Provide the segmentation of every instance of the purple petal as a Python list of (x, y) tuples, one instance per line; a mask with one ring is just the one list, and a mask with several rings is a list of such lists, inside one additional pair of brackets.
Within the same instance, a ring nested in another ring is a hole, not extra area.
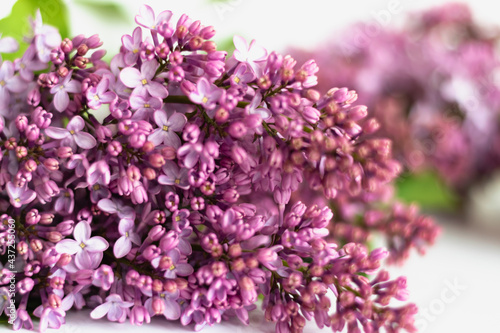
[(125, 236), (121, 236), (116, 242), (113, 248), (113, 252), (116, 258), (121, 258), (127, 255), (130, 251), (132, 247), (132, 244), (129, 238)]
[(97, 144), (96, 140), (91, 134), (82, 132), (77, 132), (79, 133), (74, 134), (74, 139), (77, 145), (83, 149), (90, 149), (94, 148)]
[(7, 88), (12, 92), (17, 93), (21, 92), (26, 89), (27, 85), (25, 81), (20, 77), (18, 76), (16, 76), (14, 77), (8, 81)]
[(248, 45), (246, 41), (243, 37), (236, 35), (233, 38), (233, 42), (236, 50), (246, 53), (248, 50)]
[(97, 93), (100, 95), (104, 94), (108, 89), (109, 87), (109, 79), (105, 77), (99, 82), (99, 83), (96, 88), (97, 88)]
[(47, 312), (47, 310), (49, 311), (52, 309), (48, 308), (45, 310), (44, 310), (40, 318), (40, 332), (44, 332), (47, 330), (48, 326), (49, 320)]
[(173, 249), (168, 252), (168, 256), (172, 259), (172, 261), (174, 264), (178, 262), (180, 258), (180, 254), (179, 250), (175, 249)]
[(169, 177), (164, 175), (160, 175), (158, 178), (158, 183), (164, 185), (172, 185), (174, 184), (174, 180), (170, 178)]
[(90, 239), (91, 233), (91, 229), (90, 225), (86, 222), (82, 221), (83, 222), (80, 222), (75, 226), (73, 234), (74, 234), (74, 237), (78, 244), (82, 243), (82, 242), (86, 243), (86, 241)]
[(0, 67), (0, 79), (4, 80), (9, 78), (13, 76), (14, 74), (14, 66), (12, 62), (8, 61), (4, 61)]
[(142, 96), (138, 95), (132, 95), (129, 100), (131, 108), (136, 110), (142, 108), (144, 108), (145, 100)]
[(81, 270), (82, 269), (92, 269), (92, 260), (88, 252), (86, 251), (81, 251), (77, 253), (75, 257), (75, 263), (77, 267)]
[(168, 132), (166, 132), (161, 128), (159, 128), (155, 130), (148, 136), (148, 141), (150, 141), (156, 146), (160, 145), (164, 140), (165, 134)]
[(164, 315), (167, 319), (172, 320), (176, 320), (180, 318), (180, 314), (181, 312), (179, 304), (175, 301), (169, 299), (165, 299), (164, 303), (165, 305)]
[(69, 239), (64, 239), (57, 243), (55, 248), (57, 252), (61, 254), (64, 253), (70, 254), (72, 255), (76, 253), (81, 249), (77, 241)]
[(149, 81), (153, 78), (159, 65), (157, 61), (155, 60), (145, 61), (141, 66), (141, 73), (143, 77)]
[(81, 93), (81, 83), (75, 80), (71, 80), (64, 85), (64, 90), (65, 90), (70, 93)]
[(151, 96), (161, 98), (165, 98), (168, 96), (168, 92), (165, 86), (157, 82), (153, 81), (146, 85), (147, 89), (147, 90)]
[(181, 143), (179, 136), (174, 132), (169, 129), (168, 133), (164, 131), (165, 134), (163, 136), (163, 143), (166, 145), (178, 149)]
[(184, 114), (178, 113), (174, 113), (168, 120), (169, 125), (169, 129), (170, 129), (177, 132), (182, 130), (184, 126), (187, 121), (187, 119)]
[(135, 68), (127, 67), (122, 70), (119, 77), (125, 86), (132, 88), (134, 88), (140, 85), (142, 85), (141, 81), (142, 79), (141, 73), (136, 69)]
[(54, 139), (63, 139), (70, 135), (69, 131), (65, 129), (54, 127), (49, 127), (45, 129), (45, 134), (50, 137)]
[(131, 230), (134, 226), (134, 220), (129, 218), (124, 218), (120, 220), (118, 229), (121, 235), (125, 235), (125, 233)]
[(250, 45), (249, 51), (248, 54), (248, 59), (252, 61), (260, 61), (264, 60), (267, 56), (267, 50), (264, 48), (260, 46), (255, 44), (255, 41), (252, 41)]
[(116, 203), (109, 199), (103, 199), (99, 201), (97, 206), (98, 206), (99, 209), (105, 212), (112, 214), (116, 213), (118, 210)]
[(119, 321), (123, 315), (123, 309), (119, 306), (116, 304), (114, 304), (110, 309), (107, 315), (108, 320), (113, 321)]
[(99, 319), (105, 316), (109, 311), (112, 305), (110, 302), (106, 302), (106, 303), (100, 305), (95, 308), (90, 314), (91, 318), (95, 319)]
[(27, 204), (33, 201), (36, 197), (36, 192), (32, 190), (28, 189), (21, 194), (20, 198), (19, 198), (22, 204)]
[(67, 311), (72, 308), (75, 301), (75, 297), (73, 293), (69, 293), (66, 297), (62, 299), (61, 305), (61, 309), (65, 311)]
[(141, 239), (139, 235), (135, 233), (131, 233), (130, 235), (129, 233), (129, 238), (133, 244), (140, 245), (141, 243)]
[(160, 22), (166, 21), (168, 22), (172, 16), (172, 12), (168, 10), (161, 12), (156, 19), (157, 24), (158, 23), (162, 23)]
[(194, 271), (193, 267), (191, 265), (183, 263), (179, 264), (177, 264), (175, 270), (176, 274), (182, 276), (187, 276), (193, 273)]
[(66, 127), (68, 131), (73, 131), (78, 132), (82, 130), (85, 126), (85, 122), (83, 118), (80, 116), (74, 116), (69, 122), (67, 126)]
[(0, 53), (12, 53), (17, 51), (19, 47), (18, 43), (17, 42), (14, 38), (10, 37), (3, 37), (5, 38), (0, 38)]
[(89, 251), (90, 252), (102, 252), (106, 250), (109, 246), (109, 244), (104, 238), (99, 236), (96, 236), (91, 238), (85, 242), (86, 245), (85, 250)]
[(60, 112), (61, 112), (65, 111), (69, 103), (69, 97), (67, 92), (63, 90), (59, 90), (55, 95), (54, 98), (54, 104), (56, 109)]
[(151, 7), (147, 5), (143, 5), (140, 9), (139, 14), (135, 18), (136, 23), (147, 28), (152, 29), (155, 24), (154, 16), (154, 12), (152, 8)]
[(166, 111), (160, 110), (154, 112), (154, 119), (157, 126), (161, 128), (169, 123), (168, 118), (165, 112)]

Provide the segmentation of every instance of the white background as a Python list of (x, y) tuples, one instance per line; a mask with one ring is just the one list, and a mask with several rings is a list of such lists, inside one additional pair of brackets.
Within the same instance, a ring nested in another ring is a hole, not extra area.
[[(474, 228), (457, 227), (455, 223), (445, 224), (445, 232), (436, 246), (424, 257), (413, 256), (405, 267), (392, 269), (393, 275), (407, 275), (411, 298), (423, 310), (417, 318), (421, 332), (433, 333), (450, 332), (500, 332), (500, 245), (497, 237), (476, 232)], [(368, 1), (352, 0), (345, 1), (251, 0), (234, 0), (224, 7), (216, 3), (198, 0), (154, 0), (147, 2), (158, 12), (169, 8), (177, 18), (184, 12), (206, 25), (213, 25), (217, 31), (216, 41), (223, 41), (237, 33), (248, 39), (255, 39), (267, 49), (282, 51), (289, 45), (299, 46), (307, 48), (317, 45), (346, 25), (360, 20), (378, 25), (377, 14), (390, 8), (390, 1), (372, 0)], [(130, 34), (134, 27), (133, 18), (142, 2), (129, 0), (110, 0), (122, 4), (129, 20), (123, 21), (99, 16), (77, 3), (69, 1), (72, 35), (83, 33), (87, 35), (99, 33), (108, 52), (115, 53), (119, 48), (121, 34)], [(157, 319), (147, 327), (134, 327), (128, 324), (119, 325), (100, 321), (93, 321), (88, 318), (88, 312), (68, 315), (68, 324), (61, 332), (76, 333), (90, 332), (95, 333), (114, 331), (118, 329), (128, 332), (163, 332), (167, 329), (171, 332), (185, 332), (186, 328)], [(485, 24), (500, 24), (500, 3), (490, 0), (468, 1), (474, 11), (475, 17)], [(394, 0), (392, 8), (397, 7), (400, 12), (389, 17), (388, 24), (399, 24), (411, 10), (425, 8), (445, 1), (417, 0)], [(261, 322), (262, 313), (254, 313), (251, 327), (245, 327), (233, 322), (209, 329), (207, 332), (271, 332), (274, 328)], [(14, 0), (2, 0), (0, 16), (7, 15)], [(489, 201), (481, 200), (483, 206), (500, 206), (497, 192), (495, 197)], [(454, 294), (449, 285), (456, 283), (465, 288)], [(318, 330), (311, 324), (306, 331), (313, 332)], [(498, 214), (492, 218), (498, 221)]]

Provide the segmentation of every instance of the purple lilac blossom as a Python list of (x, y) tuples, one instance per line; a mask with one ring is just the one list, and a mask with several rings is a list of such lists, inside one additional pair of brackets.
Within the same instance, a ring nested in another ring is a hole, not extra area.
[(500, 166), (500, 87), (496, 78), (500, 65), (500, 55), (498, 51), (498, 32), (492, 33), (492, 28), (474, 20), (471, 10), (465, 4), (451, 3), (407, 16), (407, 25), (400, 28), (392, 27), (381, 28), (379, 32), (362, 45), (355, 44), (355, 39), (371, 28), (360, 23), (337, 35), (318, 49), (291, 51), (298, 59), (305, 60), (314, 55), (322, 69), (318, 75), (320, 79), (319, 90), (327, 90), (332, 85), (344, 85), (354, 88), (360, 95), (360, 101), (368, 106), (369, 114), (379, 120), (382, 134), (393, 141), (395, 156), (409, 172), (432, 169), (460, 196), (466, 198), (469, 187), (487, 180)]
[[(276, 323), (276, 332), (302, 332), (306, 321), (315, 321), (318, 327), (350, 332), (415, 331), (414, 318), (417, 308), (412, 304), (393, 305), (391, 300), (407, 300), (406, 278), (391, 279), (384, 267), (386, 257), (404, 260), (413, 248), (422, 253), (436, 236), (436, 226), (412, 207), (394, 206), (393, 210), (367, 212), (365, 220), (371, 222), (365, 233), (382, 232), (389, 247), (368, 250), (368, 239), (347, 243), (342, 231), (328, 233), (343, 221), (327, 206), (330, 199), (347, 212), (352, 211), (352, 200), (383, 196), (401, 169), (392, 157), (390, 141), (373, 136), (378, 126), (374, 119), (365, 120), (366, 108), (356, 104), (357, 92), (344, 88), (333, 88), (323, 95), (313, 88), (321, 71), (312, 59), (297, 67), (295, 60), (235, 36), (236, 52), (229, 58), (211, 39), (216, 31), (183, 14), (175, 23), (169, 10), (155, 16), (151, 7), (143, 6), (135, 20), (148, 36), (137, 30), (122, 38), (123, 46), (107, 65), (98, 35), (62, 39), (54, 28), (43, 25), (39, 14), (33, 23), (34, 36), (26, 40), (31, 44), (24, 56), (13, 63), (3, 62), (5, 86), (0, 131), (0, 249), (4, 254), (10, 241), (9, 222), (14, 218), (19, 270), (16, 274), (16, 329), (33, 329), (32, 315), (40, 318), (39, 331), (64, 325), (67, 311), (91, 308), (90, 318), (137, 324), (149, 323), (154, 315), (199, 329), (235, 317), (248, 326), (250, 312), (256, 309), (260, 295), (265, 318)], [(0, 269), (0, 310), (9, 284), (10, 274), (6, 268)], [(110, 114), (100, 121), (89, 110), (109, 103)], [(27, 305), (37, 308), (34, 313), (27, 311)], [(318, 196), (323, 202), (309, 202)], [(19, 84), (28, 89), (12, 89)]]

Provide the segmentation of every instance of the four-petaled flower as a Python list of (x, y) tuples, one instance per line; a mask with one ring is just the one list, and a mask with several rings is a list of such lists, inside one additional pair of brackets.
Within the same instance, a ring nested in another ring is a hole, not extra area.
[(199, 104), (208, 109), (213, 109), (218, 101), (222, 94), (222, 90), (213, 84), (211, 84), (204, 76), (197, 82), (196, 88), (197, 89), (190, 93), (189, 97), (192, 102)]
[(137, 60), (141, 49), (142, 39), (142, 30), (139, 26), (133, 30), (132, 36), (128, 35), (123, 35), (122, 40), (123, 47), (128, 51), (124, 57), (125, 64), (130, 65), (134, 64)]
[(160, 13), (155, 21), (155, 15), (153, 10), (150, 6), (146, 5), (142, 5), (139, 11), (139, 15), (136, 15), (135, 20), (137, 24), (155, 32), (159, 25), (163, 23), (168, 22), (172, 16), (172, 12), (167, 10)]
[(154, 97), (145, 98), (139, 95), (132, 95), (130, 98), (130, 108), (137, 110), (133, 114), (132, 119), (137, 120), (149, 120), (152, 113), (156, 110), (160, 110), (163, 104), (160, 98)]
[(32, 202), (36, 197), (36, 192), (27, 188), (23, 187), (19, 187), (15, 186), (12, 182), (8, 182), (6, 186), (8, 195), (9, 194), (10, 202), (14, 207), (18, 208), (25, 204)]
[(190, 186), (188, 179), (188, 169), (184, 168), (179, 169), (179, 167), (174, 162), (170, 161), (166, 161), (166, 162), (162, 169), (165, 174), (158, 177), (158, 182), (163, 185), (174, 185), (182, 189), (188, 189)]
[(160, 267), (165, 270), (164, 277), (168, 279), (174, 279), (178, 276), (188, 276), (194, 272), (193, 267), (187, 263), (181, 261), (181, 257), (180, 253), (178, 249), (173, 249), (168, 252), (166, 256), (161, 256), (157, 257), (151, 261), (151, 265), (156, 268)]
[(103, 78), (96, 87), (92, 87), (88, 89), (86, 94), (87, 100), (87, 105), (92, 109), (97, 109), (103, 104), (109, 104), (114, 101), (117, 96), (114, 92), (108, 90), (109, 86), (109, 82), (108, 78)]
[(262, 74), (262, 68), (260, 65), (266, 60), (267, 56), (267, 50), (264, 48), (256, 44), (255, 40), (252, 40), (249, 45), (246, 40), (242, 37), (238, 36), (234, 36), (233, 41), (235, 46), (235, 50), (233, 54), (233, 57), (240, 62), (248, 64), (256, 75), (259, 78)]
[(141, 70), (131, 67), (124, 68), (120, 73), (120, 79), (124, 85), (130, 88), (134, 88), (132, 95), (138, 95), (145, 96), (148, 92), (152, 97), (157, 97), (162, 99), (168, 97), (168, 92), (165, 86), (160, 83), (153, 80), (157, 69), (159, 65), (156, 60), (142, 62)]
[[(162, 314), (164, 315), (166, 319), (172, 320), (176, 320), (180, 318), (181, 310), (180, 306), (176, 300), (178, 299), (179, 295), (179, 289), (174, 292), (167, 292), (165, 291), (160, 293), (159, 296), (160, 300), (164, 303), (164, 310)], [(149, 298), (145, 303), (145, 306), (151, 316), (156, 314), (154, 310), (152, 305), (153, 301), (153, 298)]]
[(122, 205), (120, 202), (114, 201), (110, 199), (101, 199), (98, 203), (98, 208), (103, 211), (110, 214), (117, 214), (119, 218), (123, 219), (126, 218), (131, 219), (135, 219), (136, 214), (135, 213), (134, 209), (131, 207)]
[(84, 149), (91, 149), (96, 146), (97, 142), (95, 138), (90, 134), (82, 131), (85, 126), (85, 122), (83, 118), (79, 116), (74, 116), (69, 122), (65, 129), (57, 127), (49, 127), (45, 129), (45, 133), (50, 137), (57, 140), (61, 140), (61, 146), (70, 146), (75, 152), (77, 146)]
[(182, 130), (187, 120), (183, 114), (177, 113), (173, 113), (169, 118), (164, 110), (159, 110), (154, 113), (154, 118), (158, 128), (153, 131), (148, 137), (148, 140), (155, 144), (156, 146), (163, 143), (164, 144), (176, 148), (180, 146), (181, 142), (179, 136), (174, 132), (178, 132)]
[(27, 86), (27, 82), (23, 81), (21, 77), (15, 74), (14, 66), (12, 62), (8, 61), (4, 61), (0, 67), (0, 110), (8, 107), (10, 100), (10, 92), (14, 93), (18, 93), (23, 91)]
[(81, 83), (77, 81), (72, 79), (72, 70), (66, 76), (63, 81), (53, 86), (50, 91), (51, 94), (54, 94), (54, 105), (57, 111), (61, 112), (65, 111), (69, 104), (69, 97), (68, 93), (81, 93)]
[(113, 252), (116, 258), (121, 258), (127, 255), (130, 251), (132, 247), (132, 242), (136, 245), (140, 245), (141, 241), (139, 235), (134, 232), (134, 220), (129, 218), (124, 218), (120, 220), (118, 229), (121, 236), (116, 242), (113, 249)]
[(90, 314), (91, 318), (95, 319), (99, 319), (103, 317), (107, 314), (107, 319), (110, 321), (116, 321), (121, 323), (125, 321), (130, 307), (134, 305), (134, 302), (129, 302), (123, 301), (120, 295), (116, 294), (111, 294), (106, 298), (106, 302), (96, 307)]
[(75, 261), (76, 266), (80, 269), (91, 269), (98, 266), (102, 258), (102, 252), (106, 250), (109, 246), (108, 242), (103, 237), (97, 236), (91, 237), (91, 227), (87, 222), (82, 221), (75, 226), (73, 234), (75, 240), (67, 239), (62, 240), (56, 244), (56, 251), (60, 253), (67, 253), (72, 255), (76, 254)]

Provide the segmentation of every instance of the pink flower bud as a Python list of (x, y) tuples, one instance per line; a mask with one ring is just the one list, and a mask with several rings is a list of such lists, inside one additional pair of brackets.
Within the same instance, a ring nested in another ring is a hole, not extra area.
[(149, 159), (149, 163), (155, 168), (161, 168), (166, 163), (164, 158), (161, 154), (157, 153), (150, 155), (148, 161)]
[(215, 121), (220, 124), (226, 122), (229, 117), (229, 113), (225, 108), (221, 107), (219, 107), (216, 111), (214, 117)]
[(61, 46), (62, 51), (66, 53), (70, 53), (71, 52), (73, 48), (73, 44), (71, 40), (69, 38), (65, 38), (61, 43), (60, 48)]
[(122, 146), (120, 142), (116, 141), (112, 141), (108, 144), (107, 149), (108, 153), (112, 156), (118, 156), (122, 151)]
[(56, 264), (59, 267), (63, 267), (70, 263), (72, 259), (72, 257), (71, 255), (67, 253), (62, 253), (60, 257)]
[(22, 132), (27, 128), (28, 124), (28, 119), (26, 116), (22, 115), (18, 115), (15, 119), (15, 124), (17, 128), (20, 132)]
[(56, 159), (52, 158), (46, 158), (43, 163), (46, 168), (51, 171), (55, 171), (59, 169), (59, 163)]
[(160, 298), (159, 297), (155, 297), (153, 300), (152, 304), (152, 308), (155, 315), (160, 315), (164, 313), (165, 309), (165, 305), (164, 301)]
[(63, 237), (61, 233), (57, 231), (50, 231), (49, 233), (48, 231), (46, 238), (51, 242), (56, 243), (60, 241)]
[(33, 142), (39, 139), (40, 131), (36, 124), (29, 124), (26, 129), (25, 134), (28, 140)]
[(54, 215), (49, 213), (43, 213), (41, 214), (41, 218), (39, 222), (39, 223), (43, 225), (48, 225), (52, 223), (54, 218)]
[(41, 97), (41, 96), (40, 92), (38, 88), (34, 88), (36, 89), (32, 89), (28, 94), (27, 99), (28, 104), (32, 106), (36, 106), (40, 103)]
[(39, 239), (32, 239), (30, 242), (30, 246), (34, 253), (41, 251), (43, 248), (43, 244), (41, 240)]
[(165, 228), (160, 225), (156, 225), (150, 230), (148, 234), (149, 238), (153, 240), (153, 241), (157, 241), (161, 239), (161, 238), (165, 233)]
[(55, 309), (60, 308), (62, 302), (60, 298), (60, 297), (55, 294), (51, 293), (48, 297), (48, 302), (49, 306)]
[(172, 147), (165, 147), (161, 149), (161, 153), (163, 157), (167, 160), (172, 160), (176, 158), (176, 149)]
[(59, 147), (57, 150), (57, 156), (60, 158), (68, 158), (72, 156), (73, 154), (73, 152), (71, 147)]
[(19, 159), (21, 159), (27, 156), (28, 152), (27, 148), (23, 146), (18, 146), (16, 149), (16, 157)]

